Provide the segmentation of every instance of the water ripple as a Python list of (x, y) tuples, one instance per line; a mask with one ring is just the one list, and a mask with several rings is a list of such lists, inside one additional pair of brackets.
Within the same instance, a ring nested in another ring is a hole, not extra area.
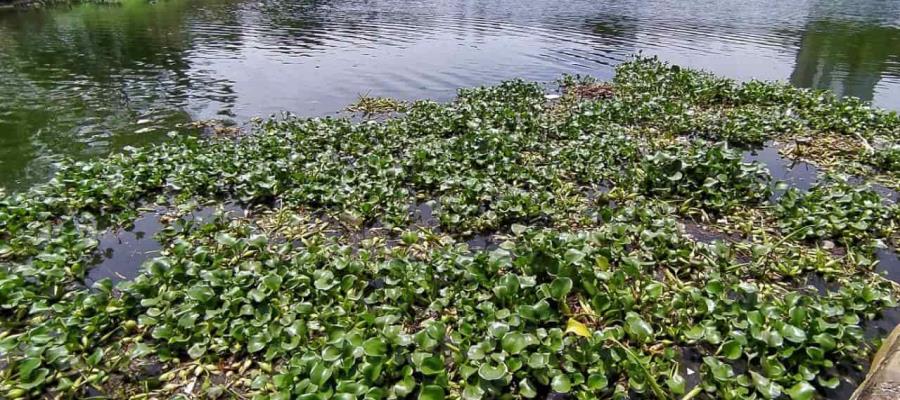
[(64, 9), (0, 14), (0, 99), (0, 177), (0, 185), (18, 189), (42, 180), (61, 157), (90, 158), (116, 151), (124, 146), (158, 142), (173, 125), (193, 119), (229, 118), (241, 121), (286, 110), (303, 115), (333, 114), (362, 93), (414, 99), (418, 98), (451, 99), (457, 88), (489, 84), (514, 77), (551, 82), (564, 73), (582, 73), (610, 79), (614, 66), (637, 51), (740, 79), (756, 78), (789, 80), (796, 85), (827, 88), (900, 110), (900, 0), (864, 0), (853, 2), (802, 0), (792, 2), (720, 0), (708, 2), (669, 0), (599, 2), (592, 0), (497, 0), (483, 3), (466, 0), (381, 1), (171, 0), (116, 6), (85, 5)]

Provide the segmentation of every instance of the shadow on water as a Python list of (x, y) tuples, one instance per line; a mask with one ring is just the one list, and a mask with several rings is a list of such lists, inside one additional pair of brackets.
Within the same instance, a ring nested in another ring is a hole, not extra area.
[(159, 219), (161, 210), (156, 209), (140, 215), (131, 226), (124, 229), (110, 229), (99, 238), (99, 253), (94, 261), (94, 265), (88, 274), (87, 283), (89, 284), (107, 278), (115, 282), (133, 279), (138, 275), (143, 262), (161, 250), (161, 244), (154, 239), (154, 235), (164, 227)]

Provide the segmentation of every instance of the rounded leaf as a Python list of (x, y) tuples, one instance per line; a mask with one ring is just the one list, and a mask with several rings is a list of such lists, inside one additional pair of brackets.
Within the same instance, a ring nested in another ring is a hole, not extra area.
[(489, 381), (498, 380), (504, 378), (508, 372), (506, 365), (503, 363), (499, 363), (495, 365), (491, 365), (490, 363), (486, 363), (479, 366), (478, 373), (481, 378)]
[(363, 344), (363, 348), (366, 355), (371, 356), (382, 356), (386, 354), (388, 347), (386, 341), (379, 337), (374, 338), (367, 339)]

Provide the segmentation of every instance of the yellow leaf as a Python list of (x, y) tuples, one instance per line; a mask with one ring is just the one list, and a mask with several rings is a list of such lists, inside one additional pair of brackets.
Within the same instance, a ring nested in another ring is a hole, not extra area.
[(579, 321), (573, 318), (570, 318), (567, 323), (566, 333), (570, 333), (570, 332), (583, 337), (591, 337), (591, 333), (588, 327), (587, 327)]

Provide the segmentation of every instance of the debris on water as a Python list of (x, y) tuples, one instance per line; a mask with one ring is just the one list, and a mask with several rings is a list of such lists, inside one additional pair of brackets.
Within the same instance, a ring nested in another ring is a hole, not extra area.
[(356, 113), (360, 113), (366, 116), (381, 114), (398, 113), (404, 112), (409, 107), (406, 102), (392, 98), (371, 96), (367, 94), (361, 94), (356, 102), (348, 106), (345, 110)]
[(235, 122), (229, 119), (209, 119), (205, 120), (199, 120), (184, 124), (181, 126), (184, 127), (194, 129), (207, 136), (233, 137), (240, 135), (242, 131), (241, 127), (236, 125)]
[(728, 234), (716, 231), (690, 220), (683, 220), (681, 222), (684, 228), (684, 232), (693, 239), (697, 241), (709, 244), (718, 241), (736, 241), (740, 238)]
[(613, 86), (608, 83), (602, 82), (593, 82), (589, 83), (585, 83), (565, 88), (579, 98), (591, 100), (606, 99), (612, 98), (614, 94)]

